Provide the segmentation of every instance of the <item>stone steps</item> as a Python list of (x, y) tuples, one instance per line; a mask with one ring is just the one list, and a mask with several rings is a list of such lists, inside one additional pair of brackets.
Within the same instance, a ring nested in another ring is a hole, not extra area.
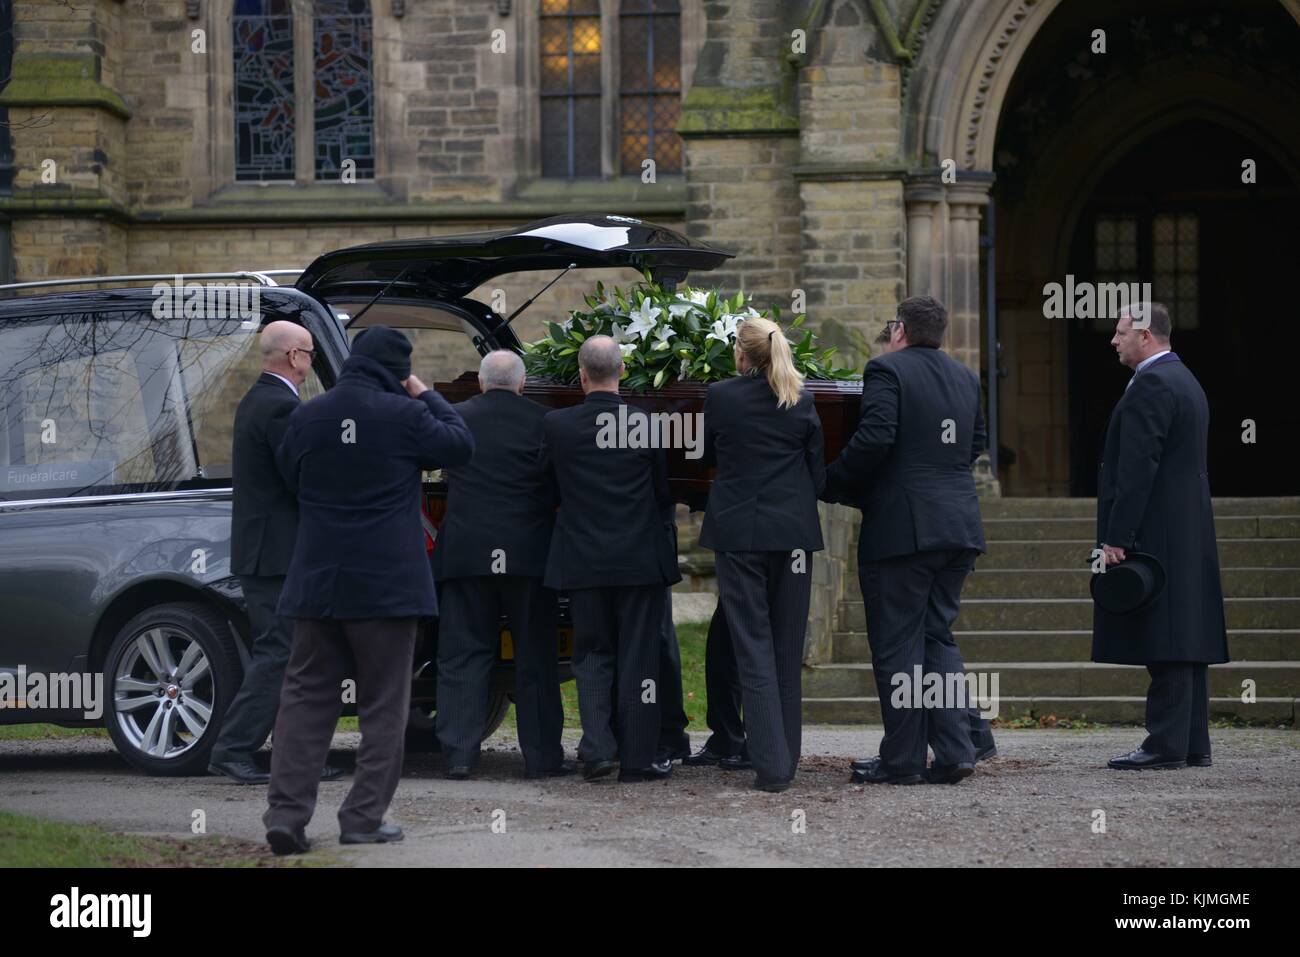
[[(1093, 636), (1090, 629), (1059, 631), (1028, 630), (1024, 631), (965, 631), (953, 633), (965, 658), (981, 661), (1062, 662), (1087, 662), (1090, 657)], [(1230, 652), (1235, 657), (1251, 661), (1300, 661), (1300, 629), (1229, 629), (1228, 636)], [(835, 636), (834, 663), (869, 663), (872, 658), (866, 632), (838, 632)]]
[[(1047, 697), (1017, 697), (1001, 696), (998, 703), (998, 719), (1012, 719), (1025, 716), (1043, 718), (1051, 716), (1104, 723), (1143, 724), (1145, 713), (1145, 696), (1102, 696), (1069, 698)], [(803, 720), (809, 724), (881, 724), (880, 700), (873, 696), (854, 698), (803, 698)], [(1230, 718), (1270, 724), (1294, 724), (1300, 712), (1300, 698), (1261, 698), (1251, 705), (1243, 704), (1238, 697), (1210, 699), (1211, 718)]]
[[(963, 597), (960, 613), (953, 627), (953, 631), (1027, 630), (1066, 631), (1092, 628), (1094, 603), (1089, 599), (1063, 598), (1017, 598), (971, 599)], [(1300, 597), (1271, 598), (1232, 598), (1224, 600), (1227, 627), (1231, 629), (1300, 629)], [(844, 600), (840, 604), (837, 628), (844, 631), (866, 631), (865, 607), (861, 600)]]
[[(1090, 540), (1022, 540), (989, 542), (987, 552), (977, 560), (977, 569), (1053, 569), (1090, 568), (1094, 543)], [(1256, 539), (1220, 539), (1217, 544), (1221, 567), (1281, 567), (1300, 568), (1300, 538)]]
[[(1023, 519), (1039, 517), (1053, 518), (1084, 517), (1095, 520), (1096, 512), (1096, 498), (986, 498), (979, 502), (983, 519)], [(1300, 515), (1300, 497), (1286, 497), (1238, 498), (1214, 498), (1212, 504), (1214, 516), (1255, 515)]]
[[(1033, 662), (987, 662), (967, 661), (967, 672), (998, 676), (998, 696), (1063, 698), (1144, 695), (1150, 681), (1146, 668), (1083, 661)], [(1241, 696), (1244, 681), (1252, 680), (1256, 697), (1300, 698), (1300, 661), (1268, 662), (1235, 661), (1209, 668), (1211, 696), (1228, 697)], [(878, 692), (870, 663), (848, 663), (806, 667), (803, 680), (804, 695), (811, 698), (846, 698), (874, 696)]]
[[(981, 564), (965, 583), (962, 599), (1017, 598), (1089, 598), (1090, 569), (1081, 567), (1072, 569), (987, 569)], [(1222, 570), (1222, 581), (1225, 598), (1286, 597), (1300, 595), (1300, 568), (1228, 568)]]
[[(1073, 517), (1063, 518), (991, 518), (984, 515), (983, 522), (986, 542), (1017, 541), (1085, 541), (1091, 547), (1096, 535), (1096, 518)], [(1260, 516), (1215, 516), (1216, 535), (1217, 539), (1289, 539), (1300, 538), (1300, 515), (1286, 515)]]
[[(1091, 663), (1093, 605), (1089, 597), (1090, 553), (1094, 543), (1096, 502), (1090, 499), (991, 499), (980, 502), (989, 549), (965, 583), (961, 611), (953, 630), (970, 672), (996, 672), (1002, 718), (1027, 714), (1142, 723), (1149, 679), (1145, 668)], [(1211, 668), (1212, 712), (1253, 721), (1294, 723), (1300, 701), (1300, 497), (1213, 500), (1232, 662)], [(838, 608), (829, 662), (804, 669), (804, 715), (809, 722), (877, 722), (880, 714), (865, 623), (865, 609), (855, 583), (850, 583)], [(1242, 681), (1254, 680), (1256, 703), (1241, 702)], [(852, 544), (848, 565), (853, 571), (857, 544)]]

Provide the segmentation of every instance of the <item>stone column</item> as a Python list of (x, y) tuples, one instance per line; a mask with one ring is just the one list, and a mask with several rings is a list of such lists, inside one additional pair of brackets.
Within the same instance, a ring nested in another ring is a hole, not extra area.
[(980, 226), (981, 208), (988, 203), (988, 184), (978, 184), (971, 186), (951, 186), (947, 194), (949, 223), (948, 254), (950, 266), (947, 305), (949, 313), (949, 328), (947, 351), (978, 374), (981, 362), (980, 315), (983, 282), (980, 267)]
[(946, 257), (943, 251), (943, 189), (937, 181), (915, 180), (908, 182), (904, 192), (907, 221), (907, 292), (908, 296), (929, 295), (943, 298), (946, 292)]

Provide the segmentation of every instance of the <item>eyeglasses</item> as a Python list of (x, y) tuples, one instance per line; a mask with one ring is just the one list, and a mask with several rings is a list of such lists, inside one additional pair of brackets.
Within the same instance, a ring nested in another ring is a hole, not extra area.
[(295, 348), (287, 351), (286, 355), (292, 357), (294, 352), (301, 352), (306, 354), (314, 361), (316, 350), (300, 348), (295, 347)]
[(899, 319), (887, 320), (885, 326), (885, 331), (891, 334), (894, 326), (905, 327), (904, 320)]

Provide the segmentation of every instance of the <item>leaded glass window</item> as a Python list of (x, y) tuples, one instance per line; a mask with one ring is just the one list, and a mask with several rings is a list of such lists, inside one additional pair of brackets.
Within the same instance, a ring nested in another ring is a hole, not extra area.
[(316, 180), (338, 180), (344, 159), (354, 160), (357, 179), (370, 179), (374, 177), (372, 50), (371, 14), (367, 0), (317, 0), (315, 7), (313, 52), (314, 74), (314, 168)]
[(235, 180), (293, 180), (295, 175), (294, 137), (295, 123), (293, 20), (290, 0), (236, 0), (233, 21), (235, 154)]
[(1199, 218), (1193, 213), (1156, 214), (1153, 224), (1153, 291), (1155, 299), (1168, 307), (1176, 327), (1181, 331), (1198, 328), (1199, 324), (1198, 304), (1199, 300)]
[(681, 10), (679, 0), (623, 0), (620, 7), (620, 155), (623, 174), (641, 173), (643, 160), (653, 158), (658, 173), (679, 173), (682, 166), (681, 141), (675, 130), (680, 112), (681, 88)]
[(549, 177), (599, 176), (601, 172), (601, 37), (599, 0), (540, 0), (542, 174)]

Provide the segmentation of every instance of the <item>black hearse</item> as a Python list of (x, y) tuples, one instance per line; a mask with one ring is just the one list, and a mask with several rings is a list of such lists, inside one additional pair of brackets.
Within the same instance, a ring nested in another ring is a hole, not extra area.
[[(719, 265), (730, 255), (638, 219), (616, 216), (560, 216), (504, 231), (367, 244), (322, 255), (304, 271), (46, 280), (0, 287), (0, 385), (0, 724), (47, 722), (72, 726), (105, 724), (124, 758), (147, 773), (201, 774), (247, 659), (248, 627), (238, 580), (229, 573), (232, 420), (235, 405), (259, 373), (257, 333), (266, 322), (287, 318), (310, 330), (316, 345), (314, 374), (301, 391), (306, 399), (331, 386), (349, 348), (349, 333), (372, 324), (462, 332), (481, 355), (494, 348), (522, 349), (507, 319), (468, 295), (495, 276), (523, 271), (631, 267), (670, 283)], [(429, 622), (415, 661), (411, 745), (431, 745), (437, 622)], [(507, 633), (495, 678), (489, 730), (502, 721), (513, 685)], [(76, 675), (102, 681), (102, 700), (53, 700), (52, 688), (72, 689)], [(429, 475), (425, 499), (433, 536), (445, 487)], [(292, 286), (276, 283), (287, 274), (299, 276)]]

